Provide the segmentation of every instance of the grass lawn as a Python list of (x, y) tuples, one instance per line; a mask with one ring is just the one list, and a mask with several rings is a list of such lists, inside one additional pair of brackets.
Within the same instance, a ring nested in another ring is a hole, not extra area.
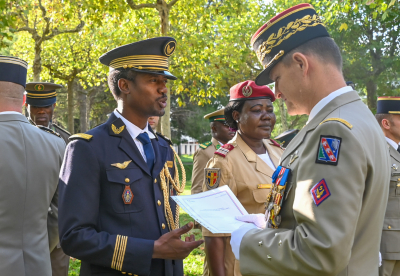
[[(184, 260), (184, 275), (191, 276), (202, 275), (203, 271), (203, 264), (205, 256), (204, 249), (204, 243), (200, 247), (192, 251), (190, 255)], [(182, 155), (181, 158), (182, 162), (189, 165), (184, 165), (186, 173), (186, 185), (185, 190), (182, 195), (190, 195), (192, 167), (194, 166), (187, 164), (193, 162), (193, 157), (188, 155)], [(80, 261), (75, 259), (70, 260), (69, 272), (68, 276), (78, 276), (80, 268)], [(180, 212), (180, 222), (181, 226), (193, 220), (188, 214), (181, 209)], [(193, 229), (186, 235), (194, 234), (197, 240), (202, 238), (201, 230), (197, 229)], [(181, 238), (184, 239), (184, 236)]]

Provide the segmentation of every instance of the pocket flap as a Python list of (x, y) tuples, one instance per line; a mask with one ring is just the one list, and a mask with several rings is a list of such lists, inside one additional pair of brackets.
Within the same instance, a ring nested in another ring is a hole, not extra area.
[(258, 203), (265, 203), (267, 198), (268, 192), (269, 194), (270, 189), (256, 189), (258, 190), (253, 190), (253, 194), (254, 200)]
[(400, 230), (400, 218), (386, 218), (384, 219), (383, 230)]
[(140, 168), (132, 168), (130, 169), (122, 169), (124, 170), (118, 169), (112, 169), (106, 170), (107, 178), (110, 182), (113, 182), (122, 184), (129, 185), (143, 177), (143, 174)]

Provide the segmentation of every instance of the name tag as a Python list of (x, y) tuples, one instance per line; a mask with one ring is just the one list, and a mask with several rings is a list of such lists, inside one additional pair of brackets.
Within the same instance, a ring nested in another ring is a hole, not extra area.
[(259, 189), (271, 189), (272, 188), (272, 184), (258, 184), (257, 187)]

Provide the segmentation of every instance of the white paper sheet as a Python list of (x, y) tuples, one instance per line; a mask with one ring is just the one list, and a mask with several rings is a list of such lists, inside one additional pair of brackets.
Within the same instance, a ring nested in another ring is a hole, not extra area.
[(236, 216), (249, 214), (248, 213), (232, 192), (228, 186), (223, 186), (218, 188), (194, 195), (180, 196), (172, 196), (172, 199), (195, 220), (214, 234), (221, 233), (231, 233), (246, 223), (235, 219)]

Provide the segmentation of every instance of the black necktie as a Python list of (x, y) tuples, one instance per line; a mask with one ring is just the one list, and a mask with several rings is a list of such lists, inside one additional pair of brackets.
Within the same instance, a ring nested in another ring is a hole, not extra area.
[(143, 145), (143, 148), (146, 156), (147, 162), (147, 164), (150, 170), (150, 172), (152, 171), (154, 164), (155, 156), (153, 148), (149, 137), (147, 133), (145, 132), (138, 135), (137, 138)]

